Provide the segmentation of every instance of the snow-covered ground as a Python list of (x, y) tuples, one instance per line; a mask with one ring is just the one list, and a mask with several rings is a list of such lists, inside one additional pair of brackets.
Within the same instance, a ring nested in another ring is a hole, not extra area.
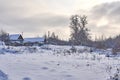
[[(107, 80), (109, 77), (114, 75), (120, 67), (120, 58), (118, 57), (105, 57), (105, 54), (101, 54), (101, 50), (100, 52), (90, 52), (90, 48), (86, 47), (76, 47), (77, 51), (75, 53), (71, 52), (71, 46), (61, 46), (45, 45), (47, 46), (37, 47), (10, 47), (5, 49), (1, 49), (3, 54), (0, 55), (0, 70), (6, 74), (8, 75), (8, 79), (11, 80)], [(0, 77), (0, 80), (4, 80), (6, 79), (1, 79)], [(108, 52), (107, 50), (106, 53)], [(15, 54), (12, 54), (13, 53)]]

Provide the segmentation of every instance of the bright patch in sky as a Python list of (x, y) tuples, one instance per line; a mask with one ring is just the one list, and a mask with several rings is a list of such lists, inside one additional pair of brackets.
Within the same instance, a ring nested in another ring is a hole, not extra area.
[(98, 27), (105, 26), (109, 24), (108, 20), (104, 18), (103, 18), (99, 20), (97, 24)]

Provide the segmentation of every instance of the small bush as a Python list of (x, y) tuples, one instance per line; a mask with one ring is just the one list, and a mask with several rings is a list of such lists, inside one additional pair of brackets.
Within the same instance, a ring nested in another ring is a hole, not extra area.
[(72, 53), (76, 53), (77, 50), (73, 45), (70, 49)]

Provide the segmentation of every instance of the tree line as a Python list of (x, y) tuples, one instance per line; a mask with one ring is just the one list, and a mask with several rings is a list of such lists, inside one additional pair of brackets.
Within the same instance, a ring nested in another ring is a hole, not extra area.
[[(97, 39), (94, 42), (91, 38), (90, 33), (89, 35), (90, 29), (87, 28), (88, 21), (87, 20), (87, 16), (85, 15), (72, 15), (70, 18), (70, 26), (69, 26), (71, 30), (71, 32), (70, 36), (69, 41), (67, 41), (60, 39), (58, 35), (57, 35), (53, 32), (48, 31), (48, 33), (44, 35), (46, 45), (47, 44), (62, 45), (80, 45), (93, 47), (98, 48), (104, 49), (109, 48), (119, 48), (120, 46), (120, 35), (117, 36), (113, 38), (110, 37), (106, 39), (105, 40), (102, 35), (101, 38)], [(0, 40), (6, 42), (10, 41), (9, 40), (9, 34), (3, 30), (1, 30), (0, 33)]]
[(57, 35), (53, 32), (49, 32), (48, 30), (48, 34), (45, 34), (44, 36), (47, 44), (51, 44), (62, 45), (88, 45), (89, 44), (90, 46), (91, 39), (90, 41), (89, 30), (86, 26), (87, 24), (87, 16), (83, 15), (84, 16), (74, 15), (72, 17), (71, 15), (70, 22), (71, 20), (69, 28), (70, 27), (71, 28), (71, 32), (70, 36), (69, 41), (62, 40), (57, 36), (59, 35)]
[[(90, 29), (87, 28), (88, 21), (87, 20), (87, 16), (85, 15), (73, 15), (72, 17), (71, 15), (70, 22), (70, 26), (69, 26), (71, 30), (70, 38), (69, 41), (64, 41), (65, 42), (64, 43), (60, 41), (62, 41), (64, 40), (60, 40), (57, 35), (57, 37), (52, 37), (51, 35), (51, 37), (47, 37), (47, 41), (51, 41), (50, 40), (51, 38), (54, 40), (51, 40), (52, 41), (59, 45), (60, 45), (60, 42), (63, 43), (62, 45), (67, 45), (65, 44), (70, 45), (80, 45), (92, 47), (99, 49), (105, 49), (112, 48), (113, 53), (116, 53), (117, 51), (120, 52), (120, 35), (116, 36), (112, 38), (113, 37), (105, 38), (104, 39), (103, 35), (99, 38), (97, 40), (97, 38), (94, 40), (92, 40), (90, 34), (89, 35)], [(56, 42), (54, 41), (55, 39), (56, 41)], [(54, 34), (55, 36), (55, 33)]]

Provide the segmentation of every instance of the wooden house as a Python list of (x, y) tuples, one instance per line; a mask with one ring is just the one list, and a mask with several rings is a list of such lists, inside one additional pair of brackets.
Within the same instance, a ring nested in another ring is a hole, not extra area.
[(9, 45), (15, 46), (19, 46), (23, 45), (23, 40), (24, 40), (21, 34), (12, 34), (10, 35), (9, 36), (9, 42), (10, 44)]

